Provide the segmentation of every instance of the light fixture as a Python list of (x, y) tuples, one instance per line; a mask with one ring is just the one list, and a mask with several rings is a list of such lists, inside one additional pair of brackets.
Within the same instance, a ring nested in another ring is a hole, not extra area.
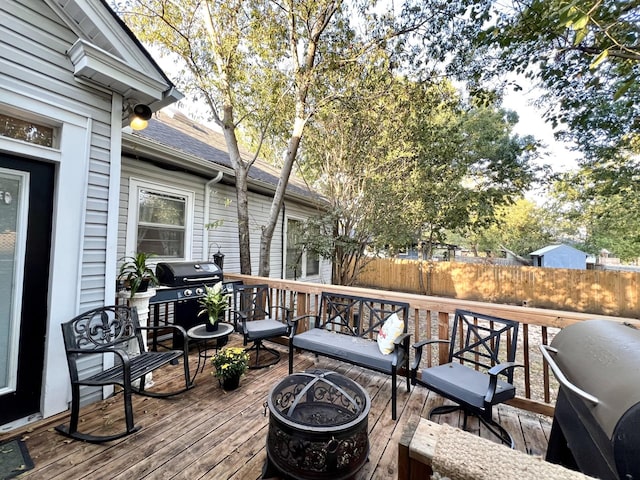
[(144, 104), (136, 104), (133, 108), (130, 115), (130, 127), (134, 130), (142, 130), (146, 128), (148, 124), (148, 120), (151, 118), (152, 114), (150, 107)]

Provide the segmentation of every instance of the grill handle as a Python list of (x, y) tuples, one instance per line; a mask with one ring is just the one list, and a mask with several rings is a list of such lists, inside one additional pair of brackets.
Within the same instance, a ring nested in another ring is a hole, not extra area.
[(598, 398), (582, 390), (572, 383), (566, 378), (557, 364), (552, 358), (551, 354), (555, 354), (559, 351), (555, 348), (547, 345), (540, 344), (539, 346), (543, 356), (550, 366), (559, 383), (566, 388), (570, 390), (585, 400), (596, 405), (600, 403)]
[(183, 277), (182, 279), (183, 283), (201, 283), (205, 281), (216, 280), (220, 280), (220, 276), (212, 276), (210, 277), (205, 277), (193, 278)]

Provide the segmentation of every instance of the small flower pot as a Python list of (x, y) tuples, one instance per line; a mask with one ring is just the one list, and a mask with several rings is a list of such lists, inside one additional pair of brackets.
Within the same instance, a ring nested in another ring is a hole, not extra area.
[(239, 387), (240, 377), (241, 376), (233, 376), (229, 377), (226, 377), (222, 379), (222, 386), (225, 391), (229, 391), (237, 389)]
[(210, 323), (212, 322), (207, 322), (206, 325), (206, 331), (210, 332), (217, 331), (219, 327), (219, 322), (217, 322), (214, 324)]

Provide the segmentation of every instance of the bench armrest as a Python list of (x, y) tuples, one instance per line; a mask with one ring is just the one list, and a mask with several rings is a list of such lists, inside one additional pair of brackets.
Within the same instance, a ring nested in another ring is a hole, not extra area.
[[(99, 355), (110, 354), (114, 354), (121, 358), (124, 378), (130, 377), (131, 374), (130, 357), (128, 352), (121, 348), (109, 347), (107, 348), (98, 348), (89, 350), (87, 349), (65, 349), (66, 355), (72, 354), (92, 355), (101, 354)], [(136, 336), (132, 336), (130, 340), (136, 340)]]
[(304, 314), (306, 315), (301, 315), (294, 318), (290, 320), (291, 326), (290, 340), (297, 332), (299, 321), (306, 319), (313, 319), (313, 327), (317, 324), (319, 320), (319, 316), (312, 314)]

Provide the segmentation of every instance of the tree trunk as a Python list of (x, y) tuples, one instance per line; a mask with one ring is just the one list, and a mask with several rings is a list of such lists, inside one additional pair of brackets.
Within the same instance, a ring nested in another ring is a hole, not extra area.
[[(248, 188), (247, 181), (248, 169), (241, 157), (235, 133), (235, 127), (232, 122), (226, 122), (223, 130), (227, 147), (228, 149), (231, 163), (234, 169), (235, 179), (237, 211), (238, 225), (238, 234), (240, 265), (240, 273), (248, 275), (251, 275), (250, 234), (249, 229), (248, 198)], [(232, 116), (232, 111), (227, 114)]]
[(260, 247), (259, 268), (258, 275), (268, 277), (270, 273), (270, 251), (272, 239), (283, 203), (288, 182), (301, 140), (306, 121), (302, 118), (297, 117), (295, 120), (292, 136), (289, 141), (288, 148), (281, 171), (278, 184), (274, 195), (266, 225), (263, 226), (261, 236)]

